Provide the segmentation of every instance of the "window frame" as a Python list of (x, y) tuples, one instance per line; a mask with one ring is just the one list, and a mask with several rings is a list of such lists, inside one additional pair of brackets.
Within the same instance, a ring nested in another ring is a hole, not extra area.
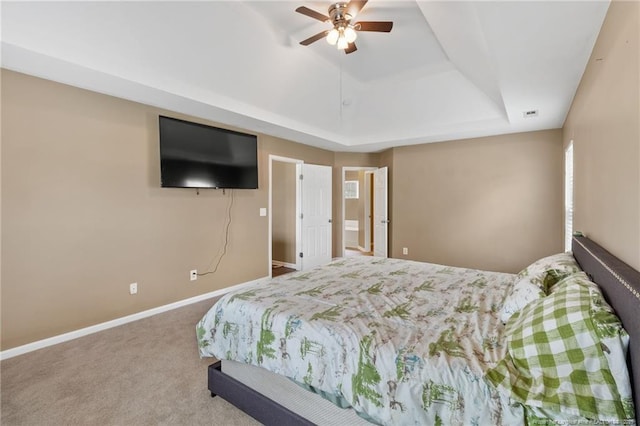
[(359, 181), (357, 180), (345, 180), (344, 183), (344, 198), (347, 199), (359, 199)]
[(571, 251), (574, 222), (574, 144), (572, 139), (564, 151), (564, 229), (565, 251)]

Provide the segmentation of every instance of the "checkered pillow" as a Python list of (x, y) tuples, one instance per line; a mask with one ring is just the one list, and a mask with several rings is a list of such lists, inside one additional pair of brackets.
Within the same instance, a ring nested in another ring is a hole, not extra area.
[[(564, 291), (569, 287), (575, 287), (577, 284), (585, 287), (594, 289), (594, 294), (601, 295), (601, 292), (597, 284), (591, 281), (588, 276), (585, 272), (579, 272), (567, 276), (562, 279), (552, 286), (550, 293), (554, 293)], [(610, 311), (608, 312), (613, 312), (612, 308), (602, 299), (603, 305), (601, 302), (597, 302), (601, 308)]]
[(531, 303), (510, 318), (506, 325), (507, 341), (507, 355), (496, 367), (488, 372), (486, 377), (499, 391), (526, 406), (540, 408), (549, 411), (580, 416), (587, 419), (611, 421), (634, 418), (634, 414), (630, 383), (625, 359), (628, 342), (628, 335), (604, 300), (598, 288), (585, 282), (582, 274), (576, 274), (550, 295)]

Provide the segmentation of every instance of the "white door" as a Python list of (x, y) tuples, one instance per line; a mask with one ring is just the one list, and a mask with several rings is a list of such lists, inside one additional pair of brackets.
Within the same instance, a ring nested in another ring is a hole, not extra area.
[(332, 255), (332, 167), (306, 164), (301, 164), (301, 186), (302, 208), (301, 214), (302, 232), (302, 270), (307, 270), (319, 265), (325, 264), (331, 261)]
[(373, 237), (374, 248), (373, 252), (374, 256), (387, 257), (388, 255), (388, 203), (387, 199), (388, 183), (388, 168), (384, 167), (374, 171), (374, 239)]

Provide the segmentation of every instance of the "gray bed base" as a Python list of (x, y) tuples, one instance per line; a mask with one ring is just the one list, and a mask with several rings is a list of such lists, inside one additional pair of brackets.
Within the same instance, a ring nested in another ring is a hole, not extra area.
[[(640, 419), (640, 273), (618, 259), (596, 243), (583, 236), (573, 237), (572, 248), (574, 256), (581, 267), (601, 288), (606, 298), (614, 309), (630, 337), (629, 353), (627, 361), (633, 387), (636, 416), (636, 421)], [(265, 425), (312, 425), (313, 423), (268, 398), (221, 371), (221, 362), (219, 361), (208, 367), (208, 387), (212, 397), (219, 396)]]
[(232, 404), (244, 412), (265, 425), (280, 425), (284, 426), (303, 425), (313, 425), (313, 423), (284, 407), (244, 384), (222, 372), (221, 365), (221, 360), (208, 366), (208, 387), (212, 397), (219, 396)]

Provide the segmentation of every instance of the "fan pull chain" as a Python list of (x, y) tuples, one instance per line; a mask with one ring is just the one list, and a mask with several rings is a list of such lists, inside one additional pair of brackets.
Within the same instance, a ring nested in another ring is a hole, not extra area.
[(339, 79), (339, 94), (340, 110), (339, 108), (340, 114), (340, 125), (342, 129), (343, 119), (343, 106), (344, 108), (343, 101), (343, 71), (342, 66), (343, 68), (343, 62), (344, 58), (340, 58)]

